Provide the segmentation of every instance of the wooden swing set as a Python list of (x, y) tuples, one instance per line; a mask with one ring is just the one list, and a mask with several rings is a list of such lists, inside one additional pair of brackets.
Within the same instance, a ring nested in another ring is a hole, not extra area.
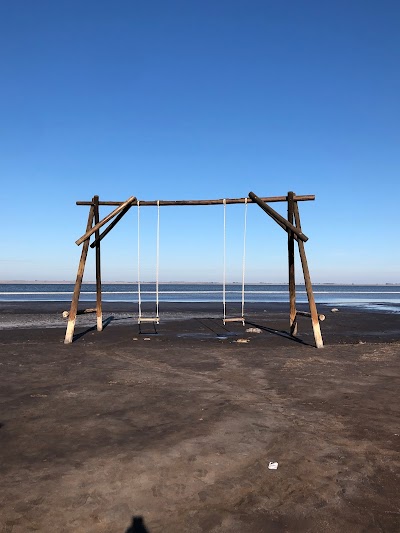
[[(297, 320), (298, 316), (305, 316), (311, 319), (316, 348), (323, 348), (323, 342), (319, 322), (325, 319), (324, 315), (318, 314), (314, 297), (304, 244), (309, 239), (302, 231), (301, 226), (298, 202), (314, 200), (315, 195), (305, 195), (299, 196), (292, 192), (288, 192), (287, 196), (265, 197), (259, 197), (251, 191), (247, 198), (205, 200), (145, 201), (140, 201), (133, 195), (124, 202), (112, 201), (100, 201), (98, 196), (94, 196), (91, 201), (77, 201), (76, 205), (89, 206), (89, 213), (85, 234), (76, 241), (77, 246), (83, 244), (68, 319), (64, 343), (68, 344), (73, 342), (78, 305), (89, 246), (95, 249), (96, 275), (96, 301), (97, 331), (102, 331), (103, 327), (102, 308), (102, 293), (100, 245), (103, 238), (110, 232), (129, 210), (133, 206), (137, 206), (138, 226), (138, 323), (147, 322), (159, 323), (159, 266), (160, 224), (160, 206), (224, 205), (224, 256), (223, 279), (223, 323), (240, 321), (245, 326), (244, 306), (245, 302), (245, 265), (246, 243), (247, 207), (249, 203), (255, 203), (279, 225), (288, 233), (288, 268), (290, 309), (289, 314), (289, 332), (291, 336), (296, 336), (298, 325)], [(226, 207), (230, 204), (244, 204), (244, 230), (243, 245), (241, 317), (228, 317), (226, 311)], [(156, 311), (155, 316), (144, 316), (142, 312), (142, 295), (140, 279), (140, 208), (144, 206), (157, 206), (156, 302)], [(299, 311), (296, 308), (295, 260), (295, 241), (297, 241), (309, 306), (309, 312)], [(276, 202), (287, 202), (287, 220), (267, 204)], [(100, 221), (99, 215), (99, 206), (115, 206), (117, 207)], [(111, 222), (101, 234), (100, 230), (107, 222)], [(90, 245), (90, 239), (93, 234), (95, 238)]]

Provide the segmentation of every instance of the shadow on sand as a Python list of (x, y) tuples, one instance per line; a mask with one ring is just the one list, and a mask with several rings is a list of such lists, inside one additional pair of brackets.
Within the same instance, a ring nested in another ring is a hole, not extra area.
[(255, 323), (246, 321), (246, 325), (248, 325), (261, 329), (261, 330), (287, 339), (300, 344), (308, 346), (314, 346), (314, 345), (306, 342), (299, 338), (295, 336), (289, 335), (291, 334), (286, 331), (282, 330), (278, 330), (265, 326), (260, 325)]
[(219, 319), (209, 318), (202, 319), (196, 319), (202, 326), (209, 330), (217, 336), (215, 337), (224, 337), (229, 334), (233, 335), (237, 335), (236, 333), (232, 333), (227, 327), (223, 325)]
[[(73, 338), (73, 342), (74, 342), (85, 336), (87, 334), (91, 332), (97, 331), (97, 326), (95, 325), (81, 332), (74, 335)], [(114, 320), (114, 316), (111, 316), (104, 320), (103, 321), (103, 330)]]
[(150, 533), (149, 529), (148, 529), (144, 523), (143, 517), (139, 516), (133, 516), (132, 518), (132, 522), (130, 526), (125, 532), (126, 533)]

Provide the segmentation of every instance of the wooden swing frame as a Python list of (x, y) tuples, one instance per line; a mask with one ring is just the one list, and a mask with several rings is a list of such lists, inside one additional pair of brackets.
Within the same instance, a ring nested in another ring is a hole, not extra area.
[[(304, 244), (309, 238), (302, 232), (298, 202), (315, 200), (315, 195), (305, 195), (299, 196), (290, 191), (286, 196), (259, 197), (251, 191), (247, 198), (204, 200), (146, 201), (139, 200), (140, 206), (181, 206), (255, 203), (279, 225), (288, 233), (288, 263), (289, 297), (290, 307), (289, 318), (290, 336), (296, 336), (298, 328), (297, 316), (305, 316), (311, 319), (316, 348), (324, 347), (319, 323), (326, 318), (317, 312)], [(85, 233), (75, 242), (78, 246), (83, 244), (73, 293), (64, 342), (66, 345), (73, 342), (79, 299), (89, 246), (95, 249), (96, 271), (96, 301), (97, 331), (103, 330), (102, 310), (101, 251), (100, 242), (110, 232), (129, 210), (133, 206), (138, 204), (137, 198), (132, 196), (124, 202), (116, 201), (100, 201), (98, 196), (94, 196), (91, 201), (77, 201), (76, 205), (89, 206), (89, 214)], [(295, 241), (297, 241), (310, 312), (298, 311), (296, 307), (295, 255)], [(267, 204), (277, 202), (287, 202), (287, 220)], [(99, 206), (115, 206), (115, 209), (101, 220), (99, 216)], [(111, 222), (101, 234), (100, 230), (107, 222)], [(94, 240), (90, 245), (90, 238), (94, 234)]]

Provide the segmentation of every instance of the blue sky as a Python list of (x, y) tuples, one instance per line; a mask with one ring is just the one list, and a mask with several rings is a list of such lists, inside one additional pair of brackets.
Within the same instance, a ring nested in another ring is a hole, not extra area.
[[(86, 208), (74, 206), (76, 200), (88, 200), (95, 194), (106, 200), (124, 200), (132, 194), (141, 199), (180, 199), (242, 197), (252, 190), (260, 196), (283, 195), (290, 189), (300, 194), (316, 194), (316, 201), (301, 204), (303, 230), (309, 237), (306, 248), (314, 282), (400, 282), (399, 269), (400, 255), (397, 237), (400, 158), (400, 3), (393, 1), (179, 1), (36, 1), (18, 0), (0, 5), (0, 163), (2, 212), (0, 279), (74, 280), (80, 251), (74, 242), (83, 232), (87, 217)], [(165, 208), (161, 212), (161, 280), (220, 280), (222, 275), (222, 207)], [(249, 206), (247, 281), (286, 282), (286, 234), (256, 206)], [(103, 242), (103, 279), (136, 281), (137, 233), (136, 212), (134, 208)], [(241, 206), (228, 209), (228, 279), (240, 279), (243, 219)], [(154, 279), (155, 209), (142, 210), (143, 278)], [(94, 279), (93, 261), (90, 257), (86, 279)]]

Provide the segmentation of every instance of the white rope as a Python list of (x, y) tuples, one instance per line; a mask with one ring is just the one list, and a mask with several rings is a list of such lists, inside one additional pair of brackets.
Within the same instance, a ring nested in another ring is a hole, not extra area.
[(243, 326), (244, 324), (244, 316), (245, 296), (245, 277), (246, 255), (246, 244), (247, 222), (247, 214), (248, 200), (246, 196), (245, 200), (244, 221), (244, 226), (243, 249), (242, 272), (242, 312)]
[(138, 259), (137, 274), (138, 280), (137, 285), (138, 283), (138, 317), (139, 323), (142, 316), (141, 305), (141, 293), (140, 272), (140, 203), (138, 199), (137, 201), (137, 210), (138, 218), (137, 222), (138, 232), (138, 251), (137, 255)]
[(159, 319), (159, 261), (160, 239), (160, 202), (161, 201), (157, 200), (157, 231), (156, 254), (156, 314), (157, 322)]
[[(159, 261), (160, 239), (160, 202), (158, 199), (157, 204), (157, 226), (156, 249), (156, 321), (158, 324), (159, 318)], [(138, 283), (138, 322), (140, 323), (142, 319), (144, 321), (148, 321), (151, 319), (143, 318), (142, 315), (142, 303), (141, 292), (140, 269), (140, 203), (137, 199), (138, 217), (138, 265), (137, 269)]]
[[(245, 278), (246, 256), (246, 246), (247, 224), (247, 214), (248, 200), (249, 199), (245, 198), (244, 220), (243, 241), (242, 273), (242, 291), (241, 312), (241, 316), (243, 325), (245, 325), (244, 313), (245, 299)], [(223, 202), (224, 207), (223, 224), (223, 289), (223, 323), (227, 322), (226, 311), (226, 199), (224, 199)]]
[(225, 324), (226, 314), (226, 199), (224, 199), (223, 202), (224, 209), (223, 212), (223, 318)]

